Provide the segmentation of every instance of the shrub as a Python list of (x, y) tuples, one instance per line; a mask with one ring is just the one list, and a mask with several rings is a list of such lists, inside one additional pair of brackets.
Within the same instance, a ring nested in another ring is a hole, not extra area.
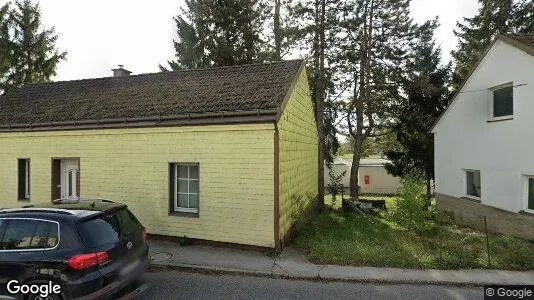
[(191, 239), (188, 237), (184, 235), (179, 241), (179, 245), (182, 247), (186, 247), (191, 245)]
[(387, 215), (390, 220), (407, 229), (418, 231), (426, 231), (432, 228), (434, 224), (431, 221), (431, 213), (428, 209), (424, 193), (424, 183), (421, 181), (413, 177), (406, 177), (401, 180), (402, 185), (399, 189), (399, 192), (394, 206), (390, 208)]
[(328, 174), (330, 179), (330, 183), (328, 184), (327, 189), (329, 193), (332, 197), (332, 206), (335, 207), (336, 203), (337, 195), (341, 194), (343, 191), (343, 184), (341, 184), (341, 182), (346, 174), (346, 170), (345, 170), (338, 175), (335, 174), (332, 167), (330, 167), (329, 172)]

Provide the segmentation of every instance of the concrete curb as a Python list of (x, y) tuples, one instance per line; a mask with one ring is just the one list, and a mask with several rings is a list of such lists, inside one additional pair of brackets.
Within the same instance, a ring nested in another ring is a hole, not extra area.
[[(215, 266), (194, 265), (184, 264), (151, 264), (149, 272), (166, 271), (181, 271), (211, 275), (231, 275), (257, 277), (279, 279), (302, 280), (310, 281), (333, 282), (347, 282), (371, 284), (402, 284), (425, 285), (456, 286), (454, 287), (481, 287), (485, 285), (491, 285), (504, 284), (500, 282), (482, 281), (475, 281), (469, 280), (465, 281), (453, 280), (441, 280), (435, 279), (425, 280), (405, 278), (406, 279), (386, 278), (343, 277), (335, 276), (313, 276), (285, 274), (276, 272), (269, 272), (261, 270), (254, 270), (238, 269)], [(525, 283), (516, 283), (519, 284), (527, 284)]]
[(151, 250), (151, 267), (153, 271), (164, 270), (176, 270), (208, 274), (228, 274), (232, 275), (328, 282), (351, 282), (377, 284), (404, 284), (427, 285), (462, 286), (504, 285), (526, 285), (534, 283), (534, 271), (515, 271), (475, 269), (467, 270), (433, 270), (409, 269), (378, 267), (327, 265), (311, 263), (307, 257), (297, 250), (287, 247), (283, 253), (276, 257), (269, 257), (262, 253), (241, 250), (218, 248), (203, 246), (177, 247), (177, 244), (152, 241)]

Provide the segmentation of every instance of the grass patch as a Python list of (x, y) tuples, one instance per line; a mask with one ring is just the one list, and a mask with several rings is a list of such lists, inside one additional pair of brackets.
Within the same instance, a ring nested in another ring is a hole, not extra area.
[(306, 251), (309, 259), (317, 263), (362, 266), (391, 267), (427, 269), (460, 269), (483, 268), (517, 270), (527, 270), (534, 269), (534, 244), (521, 239), (494, 234), (490, 235), (490, 244), (491, 266), (487, 262), (486, 242), (484, 233), (469, 228), (452, 225), (435, 225), (431, 231), (418, 234), (403, 228), (379, 215), (375, 216), (352, 213), (344, 213), (338, 210), (327, 209), (308, 222), (294, 240), (296, 246)]

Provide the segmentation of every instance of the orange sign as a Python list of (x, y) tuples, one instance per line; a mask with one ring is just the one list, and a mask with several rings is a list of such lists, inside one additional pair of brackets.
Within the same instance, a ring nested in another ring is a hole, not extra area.
[(365, 175), (364, 178), (364, 183), (366, 184), (370, 184), (370, 176), (369, 175)]

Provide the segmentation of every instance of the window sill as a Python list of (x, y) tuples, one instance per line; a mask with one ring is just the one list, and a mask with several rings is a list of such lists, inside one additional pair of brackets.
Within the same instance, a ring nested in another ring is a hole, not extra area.
[(477, 203), (481, 203), (481, 198), (477, 198), (466, 196), (464, 196), (460, 198), (471, 201)]
[(508, 117), (500, 118), (495, 119), (487, 120), (487, 123), (497, 122), (504, 121), (512, 120), (514, 119), (513, 116)]
[(169, 211), (169, 216), (187, 217), (192, 218), (199, 218), (199, 213), (197, 212), (187, 212), (175, 211), (171, 211), (170, 213)]

